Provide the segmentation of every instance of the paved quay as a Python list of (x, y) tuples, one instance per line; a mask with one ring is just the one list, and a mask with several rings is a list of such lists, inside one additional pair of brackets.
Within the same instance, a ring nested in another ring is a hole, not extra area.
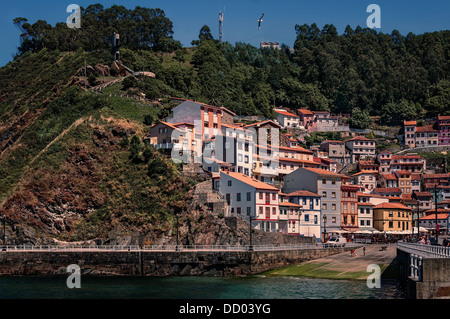
[[(319, 278), (336, 279), (347, 279), (366, 280), (373, 272), (367, 272), (369, 265), (378, 265), (383, 273), (396, 257), (396, 245), (388, 245), (386, 250), (382, 250), (382, 245), (367, 245), (365, 255), (362, 247), (355, 250), (353, 257), (350, 251), (343, 253), (322, 258), (292, 266), (268, 272), (267, 275), (280, 276), (303, 276)], [(389, 276), (388, 271), (384, 275)]]

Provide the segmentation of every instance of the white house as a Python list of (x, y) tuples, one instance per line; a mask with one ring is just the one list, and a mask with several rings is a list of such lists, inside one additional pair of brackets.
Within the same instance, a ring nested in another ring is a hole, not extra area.
[(299, 127), (300, 125), (300, 117), (290, 112), (284, 110), (278, 109), (274, 109), (277, 114), (277, 121), (283, 128), (292, 127)]
[(371, 203), (371, 198), (373, 198), (371, 195), (358, 192), (358, 228), (362, 229), (363, 230), (373, 230), (373, 208), (375, 205)]
[(321, 225), (322, 221), (321, 208), (321, 196), (317, 194), (304, 190), (300, 190), (294, 192), (287, 195), (291, 203), (296, 204), (302, 206), (300, 220), (300, 236), (312, 237), (316, 237), (319, 242), (321, 239)]
[(252, 225), (257, 229), (269, 232), (277, 232), (281, 231), (279, 224), (279, 206), (278, 189), (270, 185), (243, 174), (234, 172), (220, 172), (220, 181), (219, 192), (227, 201), (229, 208), (227, 213), (227, 217), (240, 217), (249, 220), (251, 215), (253, 220)]

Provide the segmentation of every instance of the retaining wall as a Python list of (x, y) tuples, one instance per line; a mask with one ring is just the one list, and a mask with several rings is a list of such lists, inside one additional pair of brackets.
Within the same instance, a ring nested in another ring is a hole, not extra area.
[(150, 252), (146, 251), (128, 252), (16, 252), (12, 251), (0, 252), (0, 275), (25, 276), (42, 276), (67, 275), (66, 269), (69, 265), (76, 264), (80, 266), (82, 274), (86, 274), (102, 276), (153, 276), (157, 277), (164, 276), (245, 276), (259, 273), (310, 260), (321, 258), (346, 251), (351, 248), (333, 248), (331, 249), (311, 249), (276, 251), (265, 251), (247, 252), (243, 251), (223, 252)]

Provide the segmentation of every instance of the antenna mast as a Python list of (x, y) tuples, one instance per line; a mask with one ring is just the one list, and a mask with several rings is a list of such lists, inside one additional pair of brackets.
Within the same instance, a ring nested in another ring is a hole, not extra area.
[(221, 10), (220, 9), (219, 16), (219, 42), (222, 42), (223, 38), (223, 26), (224, 16)]

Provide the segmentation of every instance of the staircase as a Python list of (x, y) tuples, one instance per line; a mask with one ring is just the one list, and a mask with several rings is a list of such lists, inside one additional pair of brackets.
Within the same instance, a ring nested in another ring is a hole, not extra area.
[(204, 208), (208, 210), (212, 211), (213, 214), (218, 215), (221, 213), (225, 214), (226, 210), (228, 209), (228, 205), (225, 199), (223, 199), (217, 191), (213, 190), (213, 184), (212, 180), (207, 180), (207, 181), (197, 184), (195, 188), (193, 196), (197, 203)]
[(358, 166), (358, 163), (351, 163), (353, 164), (348, 164), (343, 167), (343, 168), (338, 171), (340, 175), (341, 174), (345, 174), (344, 175), (352, 171), (353, 171), (357, 170)]

